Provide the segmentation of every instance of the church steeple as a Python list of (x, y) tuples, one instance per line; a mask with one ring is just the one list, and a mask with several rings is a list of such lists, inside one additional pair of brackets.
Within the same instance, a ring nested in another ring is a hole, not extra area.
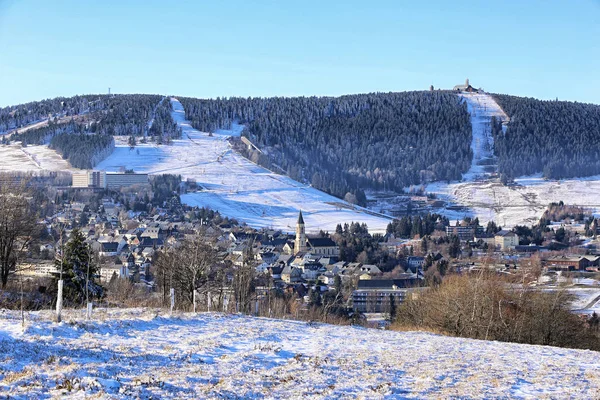
[(294, 253), (302, 252), (307, 250), (307, 242), (305, 232), (305, 226), (303, 216), (300, 210), (299, 214), (296, 227), (296, 235), (294, 243)]

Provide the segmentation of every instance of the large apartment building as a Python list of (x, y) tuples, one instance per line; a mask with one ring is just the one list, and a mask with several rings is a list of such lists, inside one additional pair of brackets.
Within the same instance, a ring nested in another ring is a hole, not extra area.
[(72, 187), (77, 188), (93, 188), (116, 189), (123, 187), (137, 185), (143, 185), (148, 184), (148, 174), (128, 173), (108, 173), (104, 171), (85, 171), (81, 172), (73, 173), (72, 178)]

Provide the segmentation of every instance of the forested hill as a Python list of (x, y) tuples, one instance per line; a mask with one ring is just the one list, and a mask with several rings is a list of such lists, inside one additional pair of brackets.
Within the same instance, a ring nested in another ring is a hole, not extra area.
[[(0, 132), (17, 129), (9, 138), (2, 136), (2, 143), (20, 141), (24, 146), (44, 144), (48, 143), (76, 168), (92, 168), (110, 153), (114, 145), (113, 136), (147, 136), (146, 140), (155, 141), (159, 143), (167, 142), (180, 135), (180, 130), (171, 117), (171, 103), (161, 95), (88, 95), (39, 101), (0, 109)], [(19, 128), (41, 120), (48, 120), (48, 124), (19, 133)], [(135, 137), (130, 143), (135, 143)]]
[(461, 174), (469, 169), (471, 159), (471, 125), (466, 106), (455, 94), (444, 92), (364, 93), (337, 97), (249, 98), (207, 99), (179, 98), (186, 110), (186, 116), (195, 128), (206, 131), (229, 127), (234, 120), (246, 125), (243, 133), (266, 154), (247, 154), (250, 158), (274, 170), (281, 169), (294, 179), (309, 182), (317, 188), (339, 197), (353, 194), (362, 198), (362, 189), (368, 188), (400, 190), (404, 187), (428, 181), (461, 179)]
[(89, 116), (99, 132), (115, 135), (124, 135), (141, 134), (145, 125), (150, 120), (153, 111), (163, 97), (158, 95), (146, 95), (128, 94), (126, 95), (94, 95), (76, 96), (69, 98), (60, 97), (56, 98), (7, 107), (0, 109), (0, 132), (17, 129), (38, 121), (50, 118), (57, 119), (66, 117)]
[(505, 135), (498, 126), (494, 130), (495, 152), (498, 157), (499, 171), (509, 177), (514, 177), (542, 172), (544, 177), (555, 179), (590, 176), (600, 174), (600, 106), (596, 105), (563, 101), (545, 101), (528, 98), (495, 94), (494, 98), (510, 118)]

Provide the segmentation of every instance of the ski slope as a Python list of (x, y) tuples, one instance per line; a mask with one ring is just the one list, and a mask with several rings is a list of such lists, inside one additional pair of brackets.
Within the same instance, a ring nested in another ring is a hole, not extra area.
[(21, 172), (52, 171), (78, 171), (78, 169), (72, 167), (68, 161), (64, 159), (56, 151), (51, 149), (46, 145), (29, 145), (23, 148), (19, 142), (8, 145), (0, 145), (0, 172), (6, 172), (10, 171)]
[(555, 181), (542, 179), (541, 174), (522, 177), (515, 179), (516, 185), (506, 186), (486, 172), (480, 164), (482, 160), (493, 160), (491, 131), (490, 120), (493, 115), (507, 122), (507, 117), (491, 96), (487, 94), (461, 94), (467, 103), (473, 128), (472, 150), (474, 154), (471, 168), (464, 174), (462, 182), (435, 182), (426, 186), (426, 191), (432, 193), (454, 205), (463, 206), (465, 210), (461, 211), (444, 209), (436, 210), (452, 219), (460, 219), (465, 216), (477, 217), (484, 224), (492, 220), (504, 227), (536, 224), (546, 208), (552, 202), (563, 201), (568, 204), (572, 204), (590, 208), (594, 214), (600, 215), (600, 200), (597, 195), (600, 190), (600, 176)]
[(484, 169), (486, 161), (494, 161), (493, 147), (494, 143), (491, 131), (491, 118), (495, 117), (504, 123), (508, 123), (509, 118), (493, 99), (492, 97), (486, 94), (474, 93), (459, 94), (466, 102), (468, 111), (471, 117), (472, 131), (473, 136), (471, 146), (473, 157), (470, 169), (467, 173), (463, 174), (462, 181), (473, 181), (485, 178), (490, 176), (489, 172)]
[(223, 215), (257, 228), (265, 227), (293, 231), (299, 210), (303, 211), (307, 231), (312, 233), (322, 230), (333, 232), (337, 224), (356, 222), (366, 223), (372, 232), (384, 232), (390, 219), (353, 205), (284, 176), (278, 175), (255, 164), (233, 151), (228, 141), (231, 136), (239, 136), (244, 126), (234, 125), (230, 131), (220, 130), (212, 135), (193, 129), (185, 118), (185, 112), (180, 102), (173, 98), (173, 118), (183, 130), (183, 138), (170, 145), (138, 144), (132, 151), (124, 140), (117, 141), (115, 151), (95, 168), (100, 170), (117, 171), (123, 168), (154, 174), (170, 173), (182, 175), (183, 179), (193, 178), (205, 190), (181, 196), (182, 202), (193, 206), (208, 207), (218, 211)]
[(21, 398), (94, 398), (107, 399), (152, 398), (191, 399), (204, 398), (260, 398), (314, 399), (360, 398), (367, 399), (396, 398), (552, 398), (591, 399), (600, 397), (600, 359), (597, 352), (446, 337), (427, 333), (386, 331), (346, 326), (339, 326), (211, 313), (194, 314), (159, 315), (160, 310), (96, 310), (93, 321), (85, 322), (82, 311), (69, 311), (61, 324), (49, 322), (50, 312), (31, 313), (23, 331), (17, 312), (0, 311), (0, 397)]

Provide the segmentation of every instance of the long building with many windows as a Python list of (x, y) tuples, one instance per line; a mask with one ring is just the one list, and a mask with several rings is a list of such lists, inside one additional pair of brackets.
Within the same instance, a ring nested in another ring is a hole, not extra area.
[(72, 187), (77, 188), (93, 188), (116, 189), (123, 187), (148, 184), (148, 174), (128, 173), (108, 173), (104, 171), (85, 171), (72, 174)]

